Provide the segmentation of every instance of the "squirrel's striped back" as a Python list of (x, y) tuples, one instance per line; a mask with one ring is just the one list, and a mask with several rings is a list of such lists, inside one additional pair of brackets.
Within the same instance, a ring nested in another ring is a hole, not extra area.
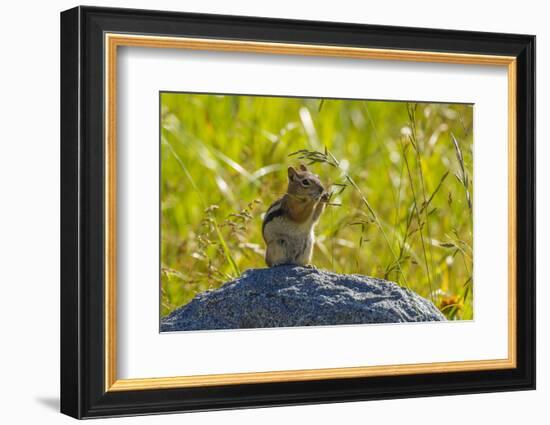
[(283, 200), (283, 198), (280, 198), (271, 205), (268, 209), (264, 217), (262, 225), (262, 233), (264, 232), (265, 228), (266, 225), (274, 219), (283, 215), (284, 215)]

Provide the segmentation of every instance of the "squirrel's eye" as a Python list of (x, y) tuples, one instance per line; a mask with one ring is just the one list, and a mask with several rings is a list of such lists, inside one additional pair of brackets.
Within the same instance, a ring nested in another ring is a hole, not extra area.
[(311, 185), (310, 184), (310, 181), (308, 179), (304, 179), (303, 181), (302, 179), (302, 185), (307, 186)]

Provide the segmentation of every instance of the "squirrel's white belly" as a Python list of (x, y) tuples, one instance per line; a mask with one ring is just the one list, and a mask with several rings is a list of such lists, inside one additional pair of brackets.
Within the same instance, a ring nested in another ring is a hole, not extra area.
[(313, 249), (314, 237), (313, 227), (310, 221), (302, 223), (291, 222), (277, 217), (265, 225), (264, 234), (267, 245), (266, 262), (271, 266), (279, 264), (289, 264), (306, 265), (310, 263)]
[(269, 238), (270, 234), (274, 233), (274, 229), (278, 229), (275, 232), (279, 234), (292, 235), (299, 235), (302, 237), (310, 232), (313, 236), (313, 228), (311, 220), (307, 220), (301, 223), (296, 223), (278, 216), (266, 224), (264, 231), (265, 235)]

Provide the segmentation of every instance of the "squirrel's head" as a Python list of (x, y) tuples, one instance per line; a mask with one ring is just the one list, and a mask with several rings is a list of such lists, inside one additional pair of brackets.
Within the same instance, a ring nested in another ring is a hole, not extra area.
[(298, 170), (292, 167), (288, 167), (288, 193), (298, 197), (316, 200), (320, 198), (325, 193), (325, 189), (321, 182), (320, 178), (316, 175), (308, 171), (307, 167), (301, 164)]

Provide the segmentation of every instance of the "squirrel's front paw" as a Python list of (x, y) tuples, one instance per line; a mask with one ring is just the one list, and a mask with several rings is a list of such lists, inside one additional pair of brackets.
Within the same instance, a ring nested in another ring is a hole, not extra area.
[(327, 202), (329, 201), (331, 196), (329, 192), (325, 192), (321, 195), (320, 200), (322, 202)]

